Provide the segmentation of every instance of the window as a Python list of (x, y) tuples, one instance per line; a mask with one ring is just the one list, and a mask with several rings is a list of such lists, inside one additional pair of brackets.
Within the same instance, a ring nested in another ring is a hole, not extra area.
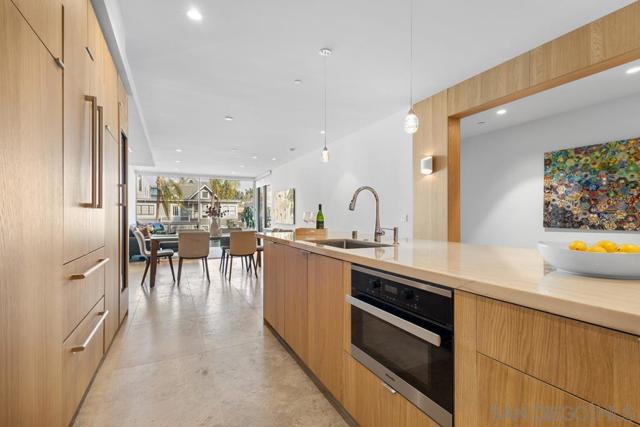
[(142, 205), (138, 204), (136, 208), (136, 214), (140, 216), (155, 216), (155, 205)]
[(203, 199), (207, 199), (209, 198), (209, 194), (207, 190), (202, 190), (201, 194), (201, 198)]
[(178, 205), (172, 205), (172, 215), (173, 217), (177, 217), (180, 216), (180, 209)]

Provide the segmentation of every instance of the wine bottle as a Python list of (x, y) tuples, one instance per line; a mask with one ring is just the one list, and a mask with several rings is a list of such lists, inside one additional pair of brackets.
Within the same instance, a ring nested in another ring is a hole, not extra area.
[(316, 216), (316, 229), (324, 229), (324, 216), (322, 210), (322, 205), (320, 204), (319, 203), (318, 212)]

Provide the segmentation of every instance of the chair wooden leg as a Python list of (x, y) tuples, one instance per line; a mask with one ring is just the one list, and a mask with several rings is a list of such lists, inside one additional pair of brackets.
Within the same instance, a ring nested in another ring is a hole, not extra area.
[(203, 263), (205, 268), (206, 274), (207, 279), (210, 284), (210, 276), (208, 266), (208, 262), (206, 257), (204, 258), (203, 259)]
[(257, 265), (258, 267), (262, 267), (262, 252), (257, 252)]
[(178, 272), (178, 276), (177, 285), (179, 286), (180, 284), (181, 274), (183, 262), (183, 258), (181, 257), (179, 257)]
[(225, 251), (223, 248), (222, 253), (220, 260), (219, 270), (221, 270), (222, 272), (223, 266), (223, 265), (225, 257)]
[(175, 283), (176, 279), (174, 269), (172, 261), (172, 257), (168, 257), (168, 259), (170, 266), (171, 271), (173, 280)]
[(141, 286), (143, 286), (148, 270), (150, 266), (150, 261), (149, 259), (145, 259), (145, 268), (142, 279), (141, 284)]

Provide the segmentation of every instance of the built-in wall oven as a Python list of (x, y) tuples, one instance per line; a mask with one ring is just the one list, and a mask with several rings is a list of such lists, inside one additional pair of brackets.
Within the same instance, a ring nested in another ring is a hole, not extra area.
[(453, 295), (451, 289), (431, 283), (414, 280), (359, 266), (352, 265), (352, 293), (345, 298), (351, 306), (351, 355), (380, 378), (392, 392), (398, 392), (427, 414), (432, 419), (444, 427), (453, 426), (454, 398), (454, 369), (453, 346), (454, 329), (453, 314)]

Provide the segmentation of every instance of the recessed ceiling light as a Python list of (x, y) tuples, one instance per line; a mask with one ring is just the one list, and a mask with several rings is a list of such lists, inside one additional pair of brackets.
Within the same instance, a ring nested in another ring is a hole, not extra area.
[(629, 68), (626, 72), (626, 74), (635, 74), (639, 72), (640, 72), (640, 66), (634, 66), (636, 67)]
[(190, 8), (187, 12), (187, 16), (191, 19), (195, 21), (201, 21), (203, 17), (199, 10), (198, 10), (195, 8)]
[(232, 121), (235, 119), (231, 116), (226, 116), (225, 115), (224, 120), (228, 121)]
[(259, 158), (255, 155), (251, 157), (253, 158), (251, 159), (255, 159)]
[(293, 81), (294, 85), (299, 85), (303, 82), (302, 81), (301, 79), (296, 79), (294, 80)]
[(507, 110), (505, 109), (499, 109), (501, 110), (497, 110), (496, 113), (498, 115), (503, 115), (507, 113)]
[(276, 157), (274, 157), (273, 156), (272, 161), (276, 161)]
[(128, 151), (130, 154), (133, 150), (132, 151), (131, 147), (128, 147)]
[(174, 162), (178, 163), (181, 163), (181, 160), (177, 160)]
[(177, 148), (179, 149), (175, 149), (176, 152), (181, 152), (184, 150)]
[(326, 133), (325, 130), (320, 130), (319, 134), (320, 133), (322, 135), (324, 135)]

